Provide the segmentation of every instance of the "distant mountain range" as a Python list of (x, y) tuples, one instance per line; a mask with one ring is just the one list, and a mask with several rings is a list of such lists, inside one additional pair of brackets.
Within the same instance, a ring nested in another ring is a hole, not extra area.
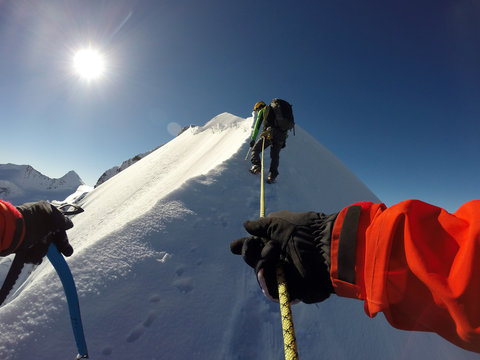
[(60, 178), (50, 178), (44, 175), (29, 165), (18, 165), (9, 163), (7, 164), (0, 164), (0, 198), (9, 201), (14, 205), (18, 205), (25, 202), (44, 200), (50, 201), (57, 200), (61, 201), (76, 191), (80, 185), (84, 185), (83, 181), (75, 171), (70, 171)]
[[(20, 165), (8, 163), (9, 164), (0, 164), (0, 199), (6, 200), (15, 205), (19, 205), (26, 202), (43, 200), (61, 202), (69, 196), (69, 200), (76, 199), (83, 196), (93, 188), (87, 186), (77, 173), (72, 170), (59, 179), (51, 178), (41, 173), (29, 165)], [(164, 145), (161, 145), (150, 151), (139, 154), (125, 161), (120, 166), (115, 166), (104, 172), (96, 182), (95, 187), (100, 185)], [(183, 128), (177, 136), (190, 128), (196, 127), (196, 125), (188, 125)]]
[[(41, 173), (29, 165), (18, 165), (9, 163), (7, 164), (0, 164), (0, 199), (6, 200), (16, 205), (26, 202), (43, 200), (61, 202), (72, 194), (84, 193), (89, 191), (93, 188), (87, 186), (77, 173), (72, 170), (59, 179), (51, 178)], [(100, 185), (157, 149), (158, 147), (150, 151), (135, 156), (125, 161), (120, 166), (115, 166), (104, 172), (97, 181), (95, 187)]]

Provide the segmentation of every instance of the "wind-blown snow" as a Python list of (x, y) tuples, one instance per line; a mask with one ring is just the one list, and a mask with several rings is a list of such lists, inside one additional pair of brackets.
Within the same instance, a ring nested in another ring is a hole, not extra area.
[[(79, 202), (86, 211), (72, 218), (75, 225), (68, 233), (76, 252), (68, 261), (77, 284), (90, 359), (280, 359), (284, 356), (278, 304), (269, 302), (261, 293), (251, 270), (240, 258), (230, 253), (229, 242), (246, 234), (242, 225), (244, 220), (258, 218), (260, 179), (248, 172), (249, 162), (244, 160), (248, 147), (252, 119), (243, 119), (224, 112), (203, 126), (190, 129), (82, 197)], [(391, 328), (381, 316), (371, 320), (364, 314), (362, 302), (333, 296), (318, 306), (300, 304), (293, 307), (300, 359), (475, 359), (477, 355), (457, 348), (435, 335), (399, 331)], [(45, 260), (0, 310), (0, 359), (74, 359), (76, 351), (61, 285), (51, 265)], [(290, 135), (281, 154), (278, 183), (266, 186), (266, 213), (284, 208), (297, 211), (315, 210), (330, 213), (358, 200), (379, 200), (340, 161), (297, 125), (296, 136)], [(269, 164), (268, 149), (265, 158)]]

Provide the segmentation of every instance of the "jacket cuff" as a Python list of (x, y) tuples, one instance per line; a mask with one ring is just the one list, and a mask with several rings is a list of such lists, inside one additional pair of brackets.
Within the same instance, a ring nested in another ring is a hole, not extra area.
[(0, 200), (0, 223), (4, 223), (0, 227), (3, 231), (0, 235), (0, 256), (6, 256), (16, 251), (22, 243), (25, 235), (25, 226), (23, 218), (20, 212), (13, 205), (6, 201)]
[(363, 268), (365, 252), (365, 233), (372, 219), (379, 209), (385, 208), (385, 204), (375, 204), (371, 202), (360, 202), (351, 205), (345, 208), (340, 212), (334, 225), (332, 233), (331, 254), (331, 265), (330, 274), (335, 293), (340, 296), (361, 299), (365, 299), (364, 269)]

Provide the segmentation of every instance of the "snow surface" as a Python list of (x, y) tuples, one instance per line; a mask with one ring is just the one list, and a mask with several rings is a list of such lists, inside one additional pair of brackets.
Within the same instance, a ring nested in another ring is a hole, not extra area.
[[(243, 159), (247, 152), (252, 119), (243, 119), (224, 112), (201, 127), (191, 128), (87, 194), (77, 197), (85, 212), (72, 218), (75, 226), (68, 233), (75, 250), (74, 256), (67, 259), (77, 284), (90, 359), (283, 359), (283, 344), (278, 304), (268, 301), (259, 289), (252, 271), (240, 258), (230, 253), (229, 242), (246, 234), (242, 225), (244, 220), (258, 218), (260, 179), (248, 172), (249, 162)], [(392, 329), (381, 315), (372, 320), (363, 313), (363, 302), (333, 296), (324, 303), (313, 305), (297, 304), (293, 309), (300, 359), (479, 359), (478, 355), (458, 348), (434, 334), (407, 332)], [(65, 300), (59, 280), (51, 265), (44, 260), (0, 310), (0, 359), (74, 359), (76, 351)], [(290, 135), (281, 154), (278, 183), (266, 186), (266, 213), (286, 208), (295, 211), (315, 210), (330, 213), (358, 200), (379, 200), (338, 159), (297, 125), (296, 136)]]
[(124, 161), (121, 165), (117, 166), (115, 166), (105, 171), (100, 177), (95, 185), (95, 187), (99, 186), (100, 185), (111, 178), (127, 168), (143, 158), (158, 148), (157, 146), (157, 148), (147, 152), (135, 155), (135, 156), (129, 159)]

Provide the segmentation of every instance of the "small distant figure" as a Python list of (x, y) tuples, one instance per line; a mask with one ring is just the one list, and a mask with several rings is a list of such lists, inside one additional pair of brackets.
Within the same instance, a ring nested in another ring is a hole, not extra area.
[[(251, 160), (252, 164), (250, 171), (254, 174), (260, 173), (261, 169), (261, 161), (260, 157), (262, 150), (263, 141), (265, 149), (270, 146), (270, 154), (271, 160), (267, 183), (274, 183), (277, 176), (278, 176), (279, 156), (281, 149), (285, 147), (288, 134), (288, 130), (293, 129), (295, 124), (291, 105), (284, 100), (274, 98), (269, 106), (262, 101), (257, 102), (254, 107), (254, 125), (250, 143), (252, 150)], [(262, 124), (263, 124), (263, 130), (257, 140)]]

